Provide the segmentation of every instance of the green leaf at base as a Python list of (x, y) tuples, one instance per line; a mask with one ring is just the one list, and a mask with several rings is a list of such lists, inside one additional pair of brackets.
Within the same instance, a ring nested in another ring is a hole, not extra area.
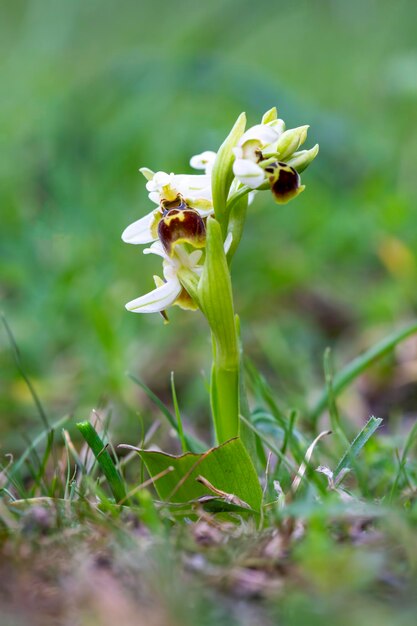
[(237, 497), (255, 511), (260, 512), (262, 500), (262, 491), (256, 471), (250, 458), (244, 446), (239, 438), (235, 438), (202, 454), (187, 453), (181, 456), (174, 456), (158, 451), (138, 451), (151, 477), (166, 471), (167, 473), (155, 481), (155, 488), (160, 498), (165, 501), (176, 503), (185, 503), (209, 495), (214, 495), (208, 488), (195, 480), (201, 475), (218, 490)]

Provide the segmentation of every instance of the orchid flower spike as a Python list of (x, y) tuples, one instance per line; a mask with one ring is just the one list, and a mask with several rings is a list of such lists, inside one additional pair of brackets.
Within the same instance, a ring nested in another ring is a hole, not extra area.
[(147, 179), (146, 187), (149, 193), (149, 198), (158, 205), (158, 207), (126, 228), (122, 234), (122, 240), (127, 243), (136, 244), (146, 244), (158, 240), (158, 226), (166, 210), (163, 204), (176, 203), (183, 204), (183, 208), (193, 209), (203, 218), (213, 213), (213, 206), (211, 192), (211, 178), (209, 174), (197, 175), (183, 175), (169, 174), (160, 171), (155, 173), (146, 168), (141, 168), (141, 172)]

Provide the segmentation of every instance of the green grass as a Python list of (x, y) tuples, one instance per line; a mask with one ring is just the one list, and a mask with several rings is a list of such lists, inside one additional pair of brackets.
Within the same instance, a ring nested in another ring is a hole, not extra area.
[[(116, 2), (21, 0), (0, 7), (0, 50), (2, 57), (0, 128), (3, 156), (0, 166), (0, 299), (7, 326), (0, 329), (0, 625), (21, 626), (77, 619), (81, 625), (114, 623), (243, 624), (372, 624), (395, 626), (414, 624), (416, 605), (416, 410), (415, 339), (417, 259), (417, 180), (416, 4), (412, 0), (260, 2), (216, 0), (210, 3)], [(249, 405), (243, 416), (254, 434), (265, 505), (260, 520), (242, 515), (231, 526), (227, 517), (206, 509), (197, 524), (184, 523), (184, 515), (195, 516), (197, 509), (158, 502), (137, 453), (116, 446), (154, 444), (178, 453), (185, 448), (201, 453), (209, 443), (208, 359), (210, 350), (201, 316), (174, 311), (166, 328), (156, 317), (128, 315), (123, 304), (151, 287), (155, 261), (119, 241), (122, 228), (147, 211), (150, 206), (138, 168), (186, 170), (190, 154), (217, 147), (242, 109), (253, 124), (274, 104), (291, 127), (310, 120), (310, 143), (320, 142), (319, 159), (303, 178), (309, 191), (285, 208), (260, 198), (249, 208), (246, 232), (232, 266), (236, 306), (241, 318)], [(331, 423), (334, 433), (318, 442), (296, 493), (290, 490), (310, 443)], [(90, 416), (101, 442), (93, 456), (75, 426)], [(335, 477), (350, 466), (337, 488), (329, 490), (327, 476), (314, 470), (320, 465)], [(372, 414), (384, 421), (367, 441), (363, 429)]]
[[(109, 593), (114, 611), (133, 621), (134, 612), (154, 603), (148, 619), (162, 620), (182, 619), (184, 623), (247, 623), (248, 614), (265, 623), (302, 624), (307, 618), (321, 623), (352, 624), (357, 619), (382, 620), (382, 624), (411, 624), (415, 603), (415, 581), (417, 558), (415, 497), (417, 476), (415, 456), (416, 427), (397, 432), (378, 429), (383, 420), (372, 417), (346, 448), (336, 434), (322, 433), (313, 444), (311, 433), (299, 422), (295, 411), (285, 419), (276, 405), (275, 392), (252, 366), (248, 380), (252, 410), (245, 419), (258, 438), (258, 466), (263, 488), (263, 502), (260, 516), (235, 500), (226, 500), (220, 495), (202, 498), (170, 497), (161, 502), (141, 469), (141, 458), (133, 451), (126, 455), (123, 445), (117, 450), (109, 421), (97, 412), (90, 421), (77, 425), (87, 445), (75, 445), (68, 431), (59, 432), (59, 423), (45, 430), (20, 458), (13, 459), (1, 469), (0, 549), (13, 557), (10, 565), (16, 589), (5, 579), (0, 600), (12, 618), (29, 625), (30, 604), (19, 607), (13, 597), (25, 588), (20, 572), (30, 555), (29, 579), (38, 586), (38, 598), (44, 607), (36, 615), (43, 620), (56, 608), (48, 598), (51, 587), (58, 599), (60, 619), (67, 614), (83, 623), (104, 623)], [(61, 577), (71, 581), (73, 598), (83, 593), (83, 603), (68, 609)], [(104, 568), (108, 589), (96, 588), (81, 568), (88, 567), (100, 581)], [(156, 483), (166, 480), (176, 460), (167, 458), (163, 471), (153, 472)], [(157, 493), (176, 493), (182, 484), (171, 477)], [(363, 357), (357, 376), (372, 371), (373, 361)], [(46, 567), (56, 578), (39, 580), (38, 567)], [(352, 426), (343, 415), (339, 427), (350, 434)], [(184, 421), (175, 399), (174, 406), (180, 424)], [(166, 421), (171, 425), (173, 415), (165, 408)], [(133, 597), (129, 591), (132, 581), (138, 591)], [(230, 613), (229, 603), (239, 601)], [(182, 442), (187, 441), (188, 432), (183, 431)], [(145, 434), (142, 446), (151, 443)]]

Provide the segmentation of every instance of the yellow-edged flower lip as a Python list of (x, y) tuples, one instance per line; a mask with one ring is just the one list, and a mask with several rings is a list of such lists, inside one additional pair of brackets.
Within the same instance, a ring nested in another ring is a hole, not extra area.
[(202, 248), (205, 244), (206, 229), (203, 219), (195, 209), (190, 208), (178, 193), (177, 198), (173, 201), (161, 200), (162, 217), (158, 224), (158, 236), (168, 255), (172, 256), (174, 248), (178, 243), (188, 243), (197, 248)]
[(304, 186), (301, 185), (300, 177), (297, 171), (291, 166), (284, 162), (278, 161), (265, 168), (265, 172), (269, 175), (269, 183), (273, 194), (277, 203), (285, 203), (295, 197), (304, 190)]

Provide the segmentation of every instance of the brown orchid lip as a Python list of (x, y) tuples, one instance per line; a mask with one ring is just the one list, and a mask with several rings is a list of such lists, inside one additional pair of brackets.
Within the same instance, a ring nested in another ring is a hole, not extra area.
[(179, 243), (188, 243), (197, 248), (202, 248), (205, 244), (205, 238), (206, 232), (204, 221), (197, 211), (184, 205), (188, 208), (176, 208), (166, 209), (158, 225), (158, 236), (168, 255), (172, 256), (174, 247)]
[(284, 162), (276, 162), (265, 168), (265, 171), (270, 174), (269, 180), (272, 192), (278, 202), (285, 202), (296, 196), (299, 192), (300, 188), (300, 177), (298, 173), (295, 169)]

